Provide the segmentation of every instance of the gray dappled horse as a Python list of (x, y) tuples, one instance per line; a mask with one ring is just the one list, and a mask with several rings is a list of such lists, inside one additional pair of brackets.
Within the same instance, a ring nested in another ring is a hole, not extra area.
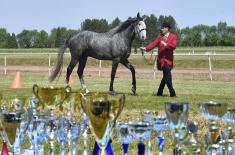
[(113, 84), (117, 68), (119, 63), (123, 64), (127, 68), (132, 72), (132, 93), (135, 94), (136, 92), (136, 84), (135, 69), (133, 65), (127, 60), (130, 55), (131, 51), (132, 43), (136, 35), (142, 41), (146, 39), (146, 26), (143, 18), (140, 17), (139, 12), (135, 18), (130, 18), (118, 26), (105, 33), (99, 33), (88, 31), (83, 31), (75, 34), (66, 39), (66, 41), (62, 44), (58, 50), (57, 62), (56, 67), (51, 76), (50, 75), (50, 80), (53, 81), (61, 70), (63, 62), (63, 58), (64, 52), (67, 47), (70, 49), (71, 56), (71, 60), (67, 68), (66, 80), (66, 84), (70, 83), (69, 82), (69, 78), (75, 66), (79, 61), (79, 66), (77, 72), (82, 88), (88, 92), (85, 84), (83, 78), (83, 73), (87, 60), (88, 56), (101, 60), (112, 60), (112, 68), (110, 85), (109, 89), (110, 93), (114, 94)]

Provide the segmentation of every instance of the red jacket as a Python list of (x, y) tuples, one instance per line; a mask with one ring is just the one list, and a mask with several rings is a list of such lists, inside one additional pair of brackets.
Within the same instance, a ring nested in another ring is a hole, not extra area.
[[(169, 34), (167, 38), (166, 38), (160, 34), (160, 36), (159, 34), (155, 40), (151, 42), (145, 47), (147, 52), (151, 50), (156, 47), (158, 47), (157, 67), (158, 67), (159, 71), (160, 69), (161, 71), (164, 64), (168, 64), (172, 70), (173, 66), (173, 52), (176, 47), (176, 36), (174, 34), (170, 33)], [(159, 43), (162, 41), (166, 42), (166, 46)]]

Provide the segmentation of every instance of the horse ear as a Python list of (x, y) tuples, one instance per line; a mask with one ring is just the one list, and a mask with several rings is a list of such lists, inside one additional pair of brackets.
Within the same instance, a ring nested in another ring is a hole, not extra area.
[(140, 13), (138, 11), (137, 15), (137, 19), (140, 19)]
[(147, 17), (144, 17), (143, 19), (144, 23)]

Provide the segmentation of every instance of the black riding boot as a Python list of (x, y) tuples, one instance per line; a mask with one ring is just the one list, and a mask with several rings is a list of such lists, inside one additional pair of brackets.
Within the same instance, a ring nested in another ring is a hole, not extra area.
[(162, 79), (157, 92), (157, 96), (162, 96), (163, 95), (163, 91), (166, 83), (164, 78), (162, 78)]
[(172, 80), (171, 70), (169, 66), (168, 65), (164, 65), (162, 69), (163, 69), (163, 78), (164, 78), (168, 88), (169, 89), (170, 97), (176, 97), (176, 95), (175, 91), (173, 87)]

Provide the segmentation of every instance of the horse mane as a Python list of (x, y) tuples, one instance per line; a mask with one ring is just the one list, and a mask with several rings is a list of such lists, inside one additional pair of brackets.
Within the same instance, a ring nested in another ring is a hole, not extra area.
[(128, 19), (124, 22), (119, 25), (120, 26), (115, 27), (106, 33), (113, 35), (117, 33), (119, 33), (126, 29), (127, 28), (132, 24), (136, 22), (138, 19), (136, 18), (130, 18)]

